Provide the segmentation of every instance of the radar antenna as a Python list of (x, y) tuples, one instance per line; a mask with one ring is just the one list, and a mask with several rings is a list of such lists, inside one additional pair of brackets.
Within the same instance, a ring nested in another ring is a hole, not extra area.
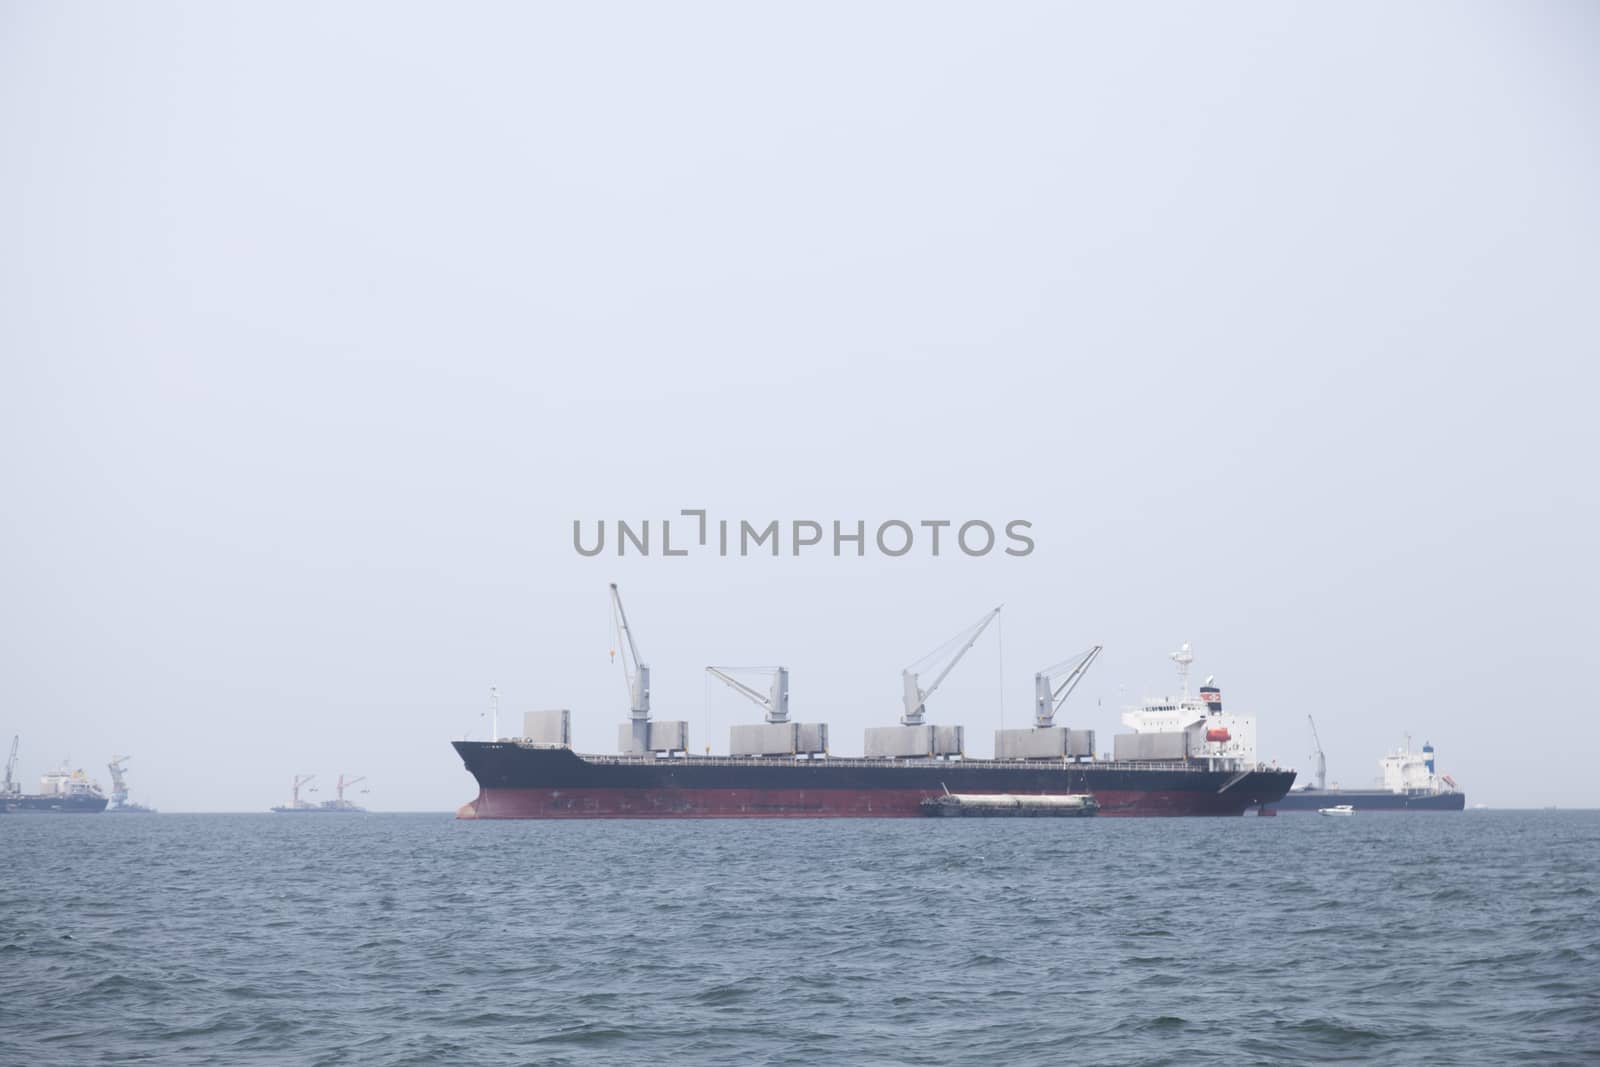
[[(1036, 727), (1051, 727), (1055, 715), (1085, 674), (1094, 660), (1103, 649), (1097, 645), (1087, 651), (1042, 669), (1035, 675), (1036, 691)], [(1060, 685), (1052, 687), (1052, 676), (1058, 671), (1069, 666), (1070, 671)]]
[[(984, 631), (999, 615), (1004, 605), (1002, 605), (987, 613), (978, 621), (903, 671), (903, 700), (904, 710), (900, 720), (903, 725), (914, 726), (923, 724), (926, 701), (975, 643)], [(950, 656), (949, 660), (926, 689), (920, 687), (918, 668), (936, 663), (941, 656)], [(957, 650), (951, 656), (950, 651), (954, 646)]]
[(1182, 700), (1186, 702), (1189, 698), (1188, 676), (1190, 668), (1195, 658), (1193, 652), (1191, 642), (1185, 641), (1177, 652), (1171, 653), (1170, 658), (1177, 664), (1182, 686)]
[[(770, 724), (788, 723), (788, 670), (784, 667), (754, 667), (744, 668), (707, 666), (706, 671), (764, 710), (766, 722)], [(771, 673), (772, 679), (768, 692), (764, 693), (735, 677), (730, 673), (736, 671)]]

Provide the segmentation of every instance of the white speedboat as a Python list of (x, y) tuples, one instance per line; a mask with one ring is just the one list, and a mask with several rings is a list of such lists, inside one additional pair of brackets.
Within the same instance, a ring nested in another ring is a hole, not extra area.
[(1318, 809), (1318, 814), (1324, 816), (1352, 816), (1356, 813), (1356, 809), (1351, 805), (1345, 804)]

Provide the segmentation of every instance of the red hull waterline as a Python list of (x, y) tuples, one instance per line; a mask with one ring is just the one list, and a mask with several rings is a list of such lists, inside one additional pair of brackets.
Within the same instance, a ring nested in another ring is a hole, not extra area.
[[(730, 818), (875, 818), (922, 817), (921, 801), (936, 794), (921, 790), (849, 789), (803, 790), (568, 788), (498, 788), (480, 790), (479, 797), (458, 809), (459, 819)], [(1236, 799), (1223, 795), (1191, 791), (1158, 792), (1102, 790), (1094, 792), (1102, 817), (1133, 816), (1237, 816), (1244, 813)]]

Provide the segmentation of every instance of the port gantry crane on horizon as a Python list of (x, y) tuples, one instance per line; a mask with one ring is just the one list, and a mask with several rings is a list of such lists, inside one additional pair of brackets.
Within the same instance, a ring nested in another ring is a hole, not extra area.
[(131, 757), (126, 755), (114, 756), (112, 760), (107, 766), (112, 778), (113, 788), (111, 799), (111, 804), (116, 807), (122, 807), (127, 801), (129, 792), (123, 772), (123, 766)]

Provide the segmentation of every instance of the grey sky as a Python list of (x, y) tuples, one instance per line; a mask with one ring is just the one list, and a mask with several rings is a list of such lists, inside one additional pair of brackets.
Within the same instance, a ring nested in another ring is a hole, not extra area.
[[(168, 809), (257, 810), (284, 798), (293, 772), (369, 774), (376, 808), (453, 808), (475, 792), (446, 741), (474, 729), (492, 683), (507, 709), (569, 705), (581, 748), (611, 750), (626, 702), (609, 650), (606, 581), (620, 580), (654, 678), (657, 715), (690, 719), (697, 749), (755, 710), (703, 682), (705, 663), (787, 663), (796, 717), (831, 722), (836, 752), (859, 752), (861, 727), (895, 721), (899, 669), (1002, 600), (1005, 717), (1021, 725), (1037, 667), (1100, 641), (1107, 649), (1066, 713), (1110, 740), (1121, 701), (1174, 688), (1166, 653), (1188, 638), (1233, 707), (1258, 714), (1262, 755), (1304, 768), (1315, 713), (1335, 779), (1364, 782), (1405, 730), (1431, 740), (1474, 804), (1598, 804), (1596, 500), (1598, 17), (1584, 4), (1123, 5), (141, 4), (4, 3), (0, 5), (0, 494), (0, 732), (21, 734), (27, 780), (64, 755), (94, 771), (125, 751), (139, 796)], [(698, 505), (728, 519), (1030, 518), (1039, 547), (1029, 558), (585, 560), (570, 549), (571, 520), (658, 518)], [(929, 706), (986, 754), (998, 718), (1002, 665), (988, 638)]]

